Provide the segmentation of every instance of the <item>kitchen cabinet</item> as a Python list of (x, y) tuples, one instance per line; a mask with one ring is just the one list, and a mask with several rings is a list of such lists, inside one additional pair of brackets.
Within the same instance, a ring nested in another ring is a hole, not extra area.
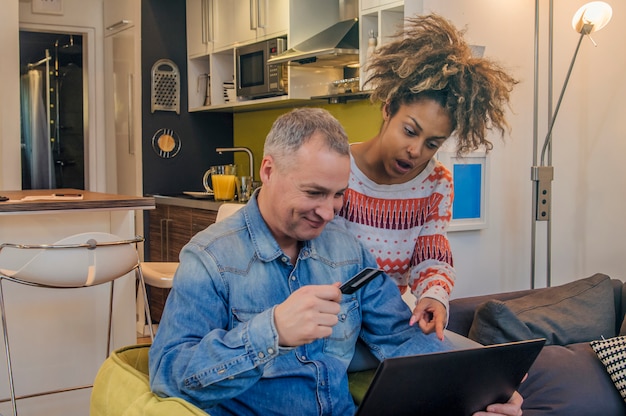
[[(359, 32), (360, 30), (359, 41), (360, 46), (359, 53), (360, 68), (363, 68), (367, 61), (367, 48), (370, 35), (370, 31), (374, 33), (377, 39), (377, 46), (383, 45), (389, 42), (396, 33), (401, 29), (404, 22), (404, 17), (410, 15), (405, 12), (405, 6), (404, 1), (376, 0), (361, 0), (359, 15), (360, 23)], [(411, 6), (413, 10), (422, 9), (417, 3), (421, 3), (421, 1), (413, 1)], [(361, 77), (361, 89), (363, 89), (363, 83), (366, 77)]]
[(215, 0), (216, 31), (215, 50), (230, 48), (238, 45), (256, 42), (273, 36), (284, 35), (288, 29), (288, 20), (289, 0)]
[(204, 229), (214, 222), (217, 214), (216, 211), (185, 207), (181, 206), (156, 204), (156, 210), (151, 210), (149, 214), (149, 244), (150, 261), (178, 261), (178, 256), (184, 245), (198, 232)]
[[(198, 57), (195, 49), (188, 49), (188, 108), (189, 112), (200, 111), (248, 111), (252, 109), (278, 106), (293, 105), (298, 102), (308, 101), (313, 97), (328, 94), (330, 82), (343, 78), (343, 67), (323, 67), (311, 65), (285, 65), (288, 82), (288, 95), (251, 100), (241, 97), (229, 101), (225, 100), (223, 86), (225, 82), (232, 82), (235, 78), (235, 47), (242, 45), (249, 44), (280, 36), (287, 36), (288, 48), (293, 47), (343, 19), (340, 12), (341, 5), (345, 0), (320, 0), (313, 2), (305, 0), (213, 0), (214, 24), (213, 52)], [(206, 88), (206, 79), (210, 80), (210, 88)], [(208, 101), (206, 97), (206, 90), (210, 90)]]
[[(104, 2), (105, 15), (114, 22), (132, 22), (116, 26), (114, 30), (105, 33), (104, 45), (105, 85), (105, 120), (106, 142), (112, 144), (110, 158), (115, 164), (110, 167), (113, 172), (115, 187), (114, 191), (120, 194), (139, 196), (143, 195), (142, 177), (141, 116), (141, 36), (140, 32), (141, 0), (117, 0)], [(141, 224), (139, 217), (137, 223)]]
[(215, 33), (214, 4), (214, 0), (186, 0), (186, 19), (187, 41), (187, 52), (190, 57), (202, 56), (212, 52)]
[[(197, 15), (192, 20), (192, 24), (187, 26), (188, 48), (188, 108), (192, 111), (225, 104), (223, 87), (224, 81), (233, 81), (235, 68), (234, 53), (236, 46), (253, 43), (276, 36), (284, 36), (288, 31), (289, 5), (288, 0), (187, 0), (188, 15), (202, 13), (201, 1), (210, 3), (203, 9), (210, 12), (209, 25), (204, 31)], [(203, 32), (211, 40), (205, 44), (201, 43)]]
[[(361, 0), (360, 2), (360, 6), (361, 10), (366, 11), (366, 10), (378, 8), (383, 7), (387, 7), (395, 3), (397, 4), (395, 5), (403, 3), (402, 1), (392, 0)], [(417, 1), (412, 0), (417, 3), (419, 1)]]
[(288, 12), (289, 8), (289, 0), (258, 0), (258, 9), (259, 21), (257, 31), (257, 40), (271, 38), (287, 32), (289, 25), (289, 16)]
[[(149, 250), (150, 261), (156, 261), (175, 262), (179, 261), (179, 254), (185, 244), (197, 233), (215, 222), (217, 211), (173, 205), (157, 204), (156, 208), (149, 213)], [(152, 318), (155, 323), (159, 321), (170, 289), (149, 287), (149, 302)]]
[(141, 0), (105, 0), (103, 9), (104, 19), (105, 35), (115, 33), (135, 25), (140, 19), (140, 15)]
[(257, 0), (216, 0), (217, 32), (218, 34), (215, 46), (217, 50), (232, 47), (237, 43), (248, 43), (256, 40), (256, 22), (257, 16), (256, 11), (256, 7), (253, 7)]

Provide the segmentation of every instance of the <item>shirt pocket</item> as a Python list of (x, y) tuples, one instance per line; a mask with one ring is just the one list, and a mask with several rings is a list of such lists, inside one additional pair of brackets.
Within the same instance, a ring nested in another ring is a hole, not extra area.
[(359, 333), (361, 319), (359, 305), (355, 296), (344, 296), (340, 304), (341, 309), (338, 315), (338, 323), (334, 326), (331, 336), (324, 339), (324, 352), (345, 359), (350, 359), (354, 349)]

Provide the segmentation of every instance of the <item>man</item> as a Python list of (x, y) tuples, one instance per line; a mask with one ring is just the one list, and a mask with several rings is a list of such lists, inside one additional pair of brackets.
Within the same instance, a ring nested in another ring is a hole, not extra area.
[[(270, 414), (351, 415), (355, 409), (348, 387), (347, 370), (359, 336), (378, 358), (448, 350), (450, 346), (408, 324), (412, 312), (399, 296), (397, 286), (387, 276), (379, 277), (352, 295), (342, 295), (338, 286), (366, 266), (376, 267), (375, 261), (340, 222), (331, 222), (342, 205), (343, 192), (347, 188), (350, 164), (347, 138), (339, 123), (324, 109), (297, 109), (278, 118), (267, 137), (260, 173), (263, 186), (243, 209), (195, 236), (181, 252), (180, 263), (150, 355), (151, 387), (159, 395), (181, 397), (204, 409), (213, 416), (228, 414)], [(517, 393), (510, 403), (497, 405), (501, 414), (520, 414), (521, 398)]]

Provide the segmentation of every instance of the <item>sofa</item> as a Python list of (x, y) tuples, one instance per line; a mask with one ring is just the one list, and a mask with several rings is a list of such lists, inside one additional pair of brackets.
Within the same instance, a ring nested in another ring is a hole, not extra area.
[(626, 362), (626, 338), (618, 338), (626, 334), (624, 315), (626, 308), (626, 287), (621, 281), (602, 274), (595, 275), (563, 285), (553, 287), (455, 299), (450, 302), (450, 316), (448, 329), (484, 344), (490, 344), (543, 337), (546, 343), (519, 389), (524, 398), (523, 411), (525, 416), (542, 415), (562, 415), (567, 416), (590, 415), (626, 415), (626, 405), (614, 381), (609, 374), (609, 370), (601, 360), (595, 350), (597, 344), (617, 340), (622, 342), (621, 351), (610, 350), (619, 355), (612, 361), (621, 367), (623, 379)]
[[(607, 369), (592, 346), (592, 342), (602, 342), (602, 336), (609, 341), (625, 334), (626, 286), (620, 281), (601, 274), (596, 275), (561, 286), (455, 299), (450, 302), (450, 317), (448, 329), (484, 344), (489, 344), (533, 338), (546, 338), (546, 343), (519, 389), (524, 398), (524, 416), (551, 415), (576, 416), (594, 415), (626, 415), (626, 405)], [(95, 380), (91, 401), (91, 416), (190, 415), (207, 415), (203, 411), (182, 400), (174, 398), (160, 398), (151, 393), (148, 381), (148, 357), (149, 345), (134, 345), (115, 351), (101, 367)], [(375, 371), (370, 370), (349, 374), (350, 389), (356, 403), (360, 402)], [(626, 378), (626, 337), (621, 337), (624, 341), (621, 350), (622, 356), (617, 360)]]

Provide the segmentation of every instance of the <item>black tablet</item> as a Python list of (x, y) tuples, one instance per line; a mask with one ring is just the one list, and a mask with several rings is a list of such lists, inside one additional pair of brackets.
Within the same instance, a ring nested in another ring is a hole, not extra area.
[(481, 347), (477, 348), (386, 359), (380, 364), (357, 412), (359, 416), (388, 415), (468, 416), (479, 410), (484, 410), (488, 404), (507, 402), (522, 380), (544, 345), (546, 339), (536, 339)]

